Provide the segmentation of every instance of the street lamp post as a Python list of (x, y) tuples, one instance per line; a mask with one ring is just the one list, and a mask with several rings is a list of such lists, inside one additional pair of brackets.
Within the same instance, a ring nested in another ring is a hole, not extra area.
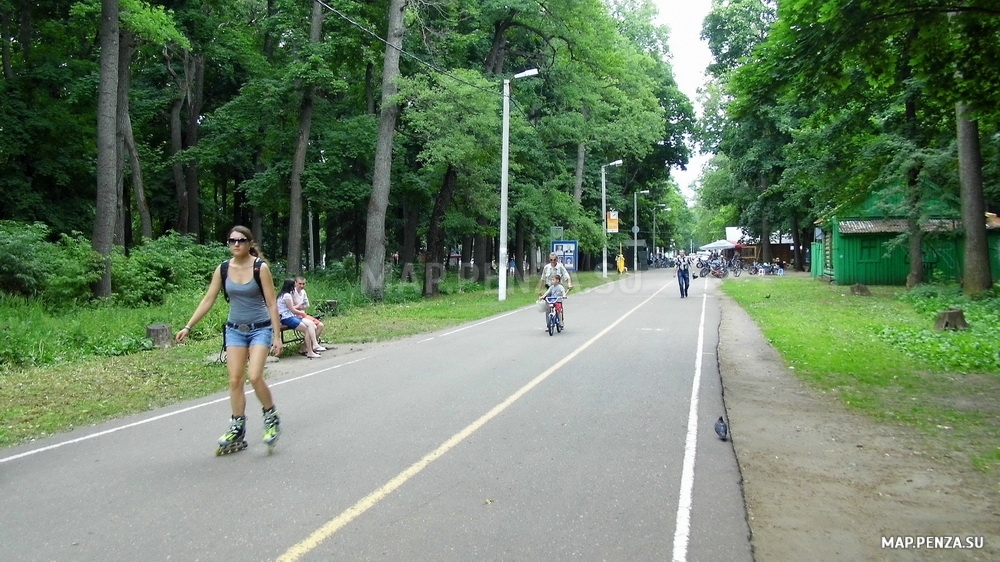
[(643, 190), (641, 191), (634, 192), (634, 218), (632, 230), (634, 235), (633, 258), (633, 268), (637, 274), (639, 270), (637, 252), (637, 247), (639, 227), (638, 228), (637, 195), (640, 194), (648, 194), (650, 190)]
[[(510, 79), (505, 79), (503, 83), (502, 143), (501, 172), (501, 191), (499, 237), (499, 263), (506, 269), (507, 257), (508, 202), (508, 175), (509, 153), (509, 121)], [(506, 272), (499, 275), (498, 292), (498, 301), (506, 301), (507, 279)], [(536, 67), (516, 74), (511, 78), (516, 79), (534, 76), (539, 72)]]
[(602, 218), (604, 242), (602, 254), (602, 262), (603, 278), (607, 278), (608, 274), (607, 269), (607, 239), (608, 231), (606, 201), (606, 167), (611, 166), (621, 166), (623, 161), (620, 159), (601, 166), (601, 184), (602, 206)]

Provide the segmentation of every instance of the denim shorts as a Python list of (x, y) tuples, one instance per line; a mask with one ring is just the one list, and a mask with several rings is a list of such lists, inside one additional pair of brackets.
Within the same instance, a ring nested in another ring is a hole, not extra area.
[(296, 316), (291, 316), (286, 318), (282, 318), (281, 321), (282, 326), (288, 328), (293, 329), (297, 329), (301, 323), (302, 319)]
[(248, 347), (258, 345), (270, 348), (273, 341), (273, 329), (271, 325), (264, 326), (245, 332), (227, 325), (225, 329), (225, 342), (227, 347)]

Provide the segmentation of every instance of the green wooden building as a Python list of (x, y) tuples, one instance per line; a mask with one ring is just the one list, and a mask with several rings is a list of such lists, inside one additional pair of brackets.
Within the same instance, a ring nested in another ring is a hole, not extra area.
[[(813, 276), (827, 278), (840, 285), (852, 285), (858, 283), (870, 285), (905, 285), (910, 268), (908, 247), (902, 235), (907, 231), (907, 219), (866, 216), (855, 216), (843, 219), (833, 218), (820, 223), (821, 233), (811, 247), (811, 272)], [(922, 266), (927, 280), (938, 279), (952, 281), (960, 280), (963, 270), (964, 244), (961, 220), (939, 218), (925, 220), (921, 225), (923, 232)], [(1000, 223), (995, 216), (986, 216), (986, 221), (992, 275), (995, 283), (1000, 277)]]

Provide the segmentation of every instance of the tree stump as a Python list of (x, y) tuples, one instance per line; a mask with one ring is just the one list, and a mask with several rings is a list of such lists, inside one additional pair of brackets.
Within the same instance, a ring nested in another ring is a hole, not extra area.
[(339, 304), (338, 300), (325, 300), (325, 307), (323, 312), (332, 315), (336, 315)]
[(943, 330), (947, 329), (954, 330), (961, 330), (968, 329), (969, 326), (964, 317), (963, 309), (952, 308), (941, 312), (938, 314), (934, 328), (937, 330)]
[(866, 285), (859, 283), (851, 286), (851, 294), (857, 296), (872, 296), (871, 292)]
[(152, 340), (154, 346), (162, 348), (168, 347), (172, 345), (173, 339), (171, 325), (166, 323), (155, 323), (147, 326), (147, 337)]

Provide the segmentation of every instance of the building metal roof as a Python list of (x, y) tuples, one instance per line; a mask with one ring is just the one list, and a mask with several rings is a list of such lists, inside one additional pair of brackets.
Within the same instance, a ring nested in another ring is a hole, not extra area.
[[(846, 220), (839, 223), (840, 234), (857, 234), (902, 233), (907, 231), (907, 219), (867, 219), (865, 220)], [(961, 221), (954, 219), (929, 219), (921, 224), (922, 230), (926, 232), (950, 232), (960, 228)]]

